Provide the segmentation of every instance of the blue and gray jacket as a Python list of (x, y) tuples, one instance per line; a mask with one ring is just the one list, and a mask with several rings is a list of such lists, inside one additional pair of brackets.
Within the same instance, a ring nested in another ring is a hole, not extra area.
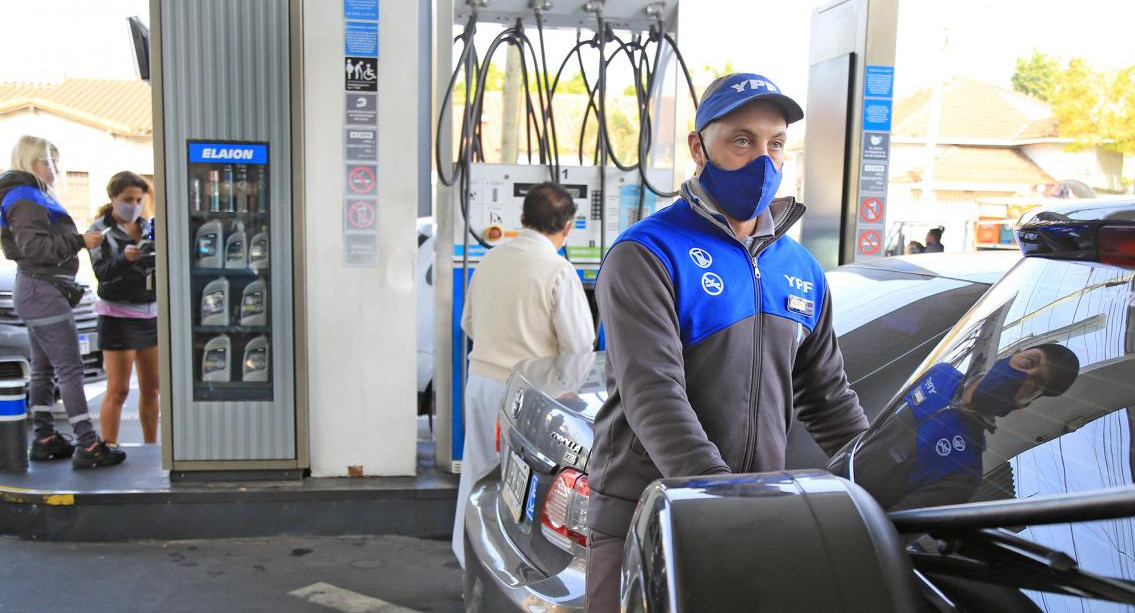
[(85, 247), (83, 238), (69, 214), (54, 198), (41, 189), (35, 176), (27, 172), (11, 170), (0, 175), (0, 245), (5, 256), (16, 263), (21, 272), (36, 274), (74, 276), (78, 270), (79, 263), (76, 254)]
[(590, 488), (588, 524), (600, 532), (620, 536), (626, 534), (634, 507), (646, 485), (657, 478), (719, 473), (782, 470), (787, 430), (794, 412), (824, 449), (830, 454), (868, 426), (856, 395), (849, 387), (831, 323), (831, 308), (825, 276), (813, 256), (785, 233), (803, 214), (805, 206), (789, 198), (775, 200), (758, 222), (767, 231), (745, 246), (693, 179), (683, 186), (682, 199), (629, 228), (613, 244), (602, 265), (595, 292), (606, 331), (609, 398), (597, 415), (594, 444), (588, 464)]

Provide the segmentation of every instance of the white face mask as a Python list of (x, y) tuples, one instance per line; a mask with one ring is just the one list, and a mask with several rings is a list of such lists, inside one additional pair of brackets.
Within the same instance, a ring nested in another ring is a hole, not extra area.
[(115, 203), (113, 208), (114, 210), (114, 215), (120, 220), (125, 220), (128, 222), (132, 222), (142, 215), (143, 205), (132, 205), (125, 203)]

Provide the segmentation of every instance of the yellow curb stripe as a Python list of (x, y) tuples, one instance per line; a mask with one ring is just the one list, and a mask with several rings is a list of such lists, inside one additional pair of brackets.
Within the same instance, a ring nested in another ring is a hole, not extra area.
[(74, 506), (74, 493), (59, 493), (4, 486), (0, 486), (0, 500), (5, 502), (25, 504), (42, 504), (52, 506)]

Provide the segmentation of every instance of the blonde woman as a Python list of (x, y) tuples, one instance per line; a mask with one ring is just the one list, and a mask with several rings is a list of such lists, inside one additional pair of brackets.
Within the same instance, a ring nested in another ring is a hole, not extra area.
[(98, 294), (100, 299), (95, 308), (98, 318), (99, 343), (107, 376), (107, 387), (100, 409), (100, 429), (103, 439), (112, 444), (117, 444), (122, 407), (128, 395), (132, 368), (136, 369), (140, 391), (139, 413), (144, 443), (157, 442), (158, 416), (158, 360), (156, 319), (157, 315), (156, 294), (150, 279), (154, 269), (153, 258), (146, 255), (144, 246), (150, 233), (150, 222), (142, 216), (144, 200), (150, 190), (148, 183), (134, 172), (122, 171), (113, 176), (106, 187), (110, 201), (98, 210), (99, 216), (89, 229), (106, 237), (101, 246), (89, 251), (92, 265), (99, 282)]
[[(83, 372), (77, 331), (71, 310), (83, 293), (74, 278), (78, 268), (78, 251), (99, 247), (104, 237), (98, 232), (79, 233), (72, 218), (56, 199), (53, 186), (58, 174), (59, 150), (45, 138), (21, 136), (12, 150), (11, 170), (0, 174), (0, 245), (6, 257), (16, 263), (18, 270), (14, 290), (14, 308), (27, 327), (32, 364), (28, 398), (34, 413), (35, 437), (29, 456), (33, 462), (71, 457), (73, 468), (93, 468), (120, 464), (125, 458), (125, 452), (98, 439), (91, 421), (83, 386)], [(78, 448), (56, 431), (51, 408), (55, 401), (53, 377), (58, 377), (60, 393), (78, 444)]]

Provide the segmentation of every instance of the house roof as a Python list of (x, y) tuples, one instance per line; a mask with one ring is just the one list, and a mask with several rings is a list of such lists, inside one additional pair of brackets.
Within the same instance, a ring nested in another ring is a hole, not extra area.
[[(941, 142), (957, 141), (968, 142), (981, 141), (1010, 143), (1014, 140), (1056, 137), (1056, 124), (1051, 108), (1043, 102), (1017, 92), (967, 77), (954, 77), (942, 85), (937, 140)], [(933, 101), (933, 90), (925, 89), (895, 103), (893, 137), (919, 139), (927, 137)]]
[[(1054, 179), (1022, 153), (1015, 149), (1002, 147), (942, 146), (937, 149), (933, 179), (936, 184), (949, 183), (1004, 185), (1030, 185), (1053, 182)], [(924, 168), (920, 166), (892, 173), (891, 180), (897, 182), (921, 182), (924, 178)]]
[(0, 115), (27, 109), (36, 109), (58, 115), (124, 136), (141, 137), (152, 135), (153, 126), (150, 85), (146, 81), (69, 78), (60, 83), (47, 84), (0, 82)]

